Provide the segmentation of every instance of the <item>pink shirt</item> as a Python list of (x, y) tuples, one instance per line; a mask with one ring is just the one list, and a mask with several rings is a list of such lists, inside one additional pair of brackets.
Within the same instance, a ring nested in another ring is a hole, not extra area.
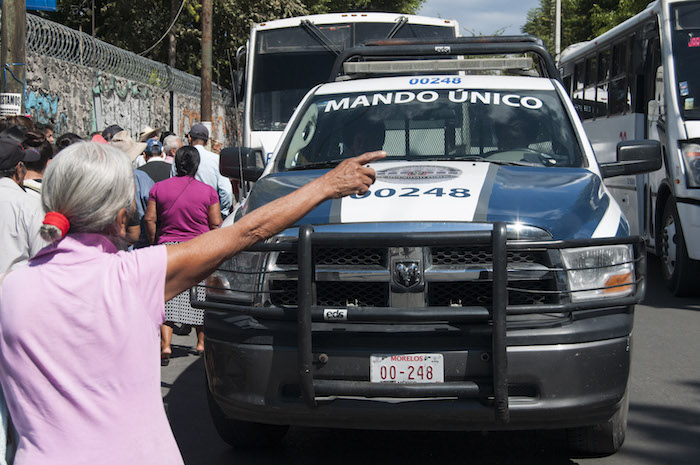
[(189, 176), (176, 176), (156, 183), (150, 190), (149, 199), (155, 201), (157, 214), (158, 228), (158, 243), (187, 241), (199, 235), (209, 231), (208, 211), (209, 207), (219, 203), (219, 198), (217, 193), (212, 187)]
[(183, 463), (164, 411), (160, 390), (159, 327), (164, 321), (164, 289), (167, 259), (165, 247), (159, 246), (120, 253), (106, 237), (95, 234), (70, 234), (54, 246), (46, 247), (24, 267), (9, 273), (0, 288), (0, 379), (14, 424), (20, 437), (14, 465), (49, 464), (130, 465), (159, 463), (171, 465)]

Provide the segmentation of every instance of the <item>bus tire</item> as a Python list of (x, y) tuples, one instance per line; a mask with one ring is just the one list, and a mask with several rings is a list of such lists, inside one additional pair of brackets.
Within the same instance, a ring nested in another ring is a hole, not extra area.
[(210, 415), (216, 430), (221, 439), (229, 445), (235, 448), (243, 449), (278, 446), (286, 434), (289, 428), (287, 425), (274, 425), (235, 420), (226, 417), (207, 386), (207, 398)]
[(675, 201), (670, 199), (665, 203), (657, 247), (661, 264), (662, 277), (668, 289), (676, 296), (689, 296), (698, 294), (697, 278), (700, 267), (698, 262), (689, 258), (683, 233), (680, 223)]
[(573, 457), (601, 457), (613, 454), (619, 450), (624, 442), (626, 434), (628, 410), (629, 410), (629, 386), (623, 398), (621, 407), (612, 416), (607, 422), (588, 426), (567, 429), (566, 433), (569, 453)]

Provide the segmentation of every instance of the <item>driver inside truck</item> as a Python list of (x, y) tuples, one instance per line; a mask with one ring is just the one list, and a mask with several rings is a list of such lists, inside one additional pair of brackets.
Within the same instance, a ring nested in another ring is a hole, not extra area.
[(382, 150), (385, 140), (385, 124), (381, 121), (362, 118), (363, 119), (357, 119), (343, 128), (343, 157), (353, 157), (369, 151)]
[(532, 124), (525, 118), (519, 116), (514, 112), (511, 112), (506, 118), (500, 119), (494, 119), (494, 133), (496, 140), (498, 151), (507, 151), (521, 148), (528, 148), (534, 139)]

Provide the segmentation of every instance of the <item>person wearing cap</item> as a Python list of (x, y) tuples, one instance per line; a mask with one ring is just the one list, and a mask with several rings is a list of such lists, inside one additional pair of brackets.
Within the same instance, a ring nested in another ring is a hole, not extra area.
[(0, 245), (0, 274), (16, 268), (24, 264), (46, 244), (39, 235), (39, 230), (42, 224), (43, 214), (39, 200), (27, 193), (23, 187), (23, 183), (27, 170), (24, 163), (36, 162), (40, 160), (40, 153), (35, 150), (25, 150), (19, 143), (6, 139), (0, 141)]
[[(194, 178), (212, 187), (218, 192), (222, 214), (224, 217), (229, 214), (233, 205), (233, 189), (229, 179), (221, 175), (219, 168), (219, 156), (208, 150), (204, 146), (207, 142), (209, 138), (209, 131), (203, 124), (197, 123), (192, 126), (187, 136), (190, 145), (195, 147), (200, 155), (200, 165)], [(173, 164), (171, 174), (175, 175), (175, 168)]]
[(154, 182), (162, 181), (171, 177), (171, 164), (164, 161), (162, 146), (159, 140), (155, 139), (148, 139), (146, 148), (144, 152), (145, 164), (137, 168), (137, 169), (147, 173)]
[(40, 234), (54, 244), (41, 250), (26, 266), (9, 272), (0, 288), (0, 383), (19, 438), (15, 465), (65, 464), (142, 465), (157, 463), (177, 465), (184, 464), (162, 404), (159, 329), (165, 320), (164, 303), (215, 271), (220, 264), (249, 247), (288, 228), (325, 201), (353, 194), (364, 195), (375, 180), (375, 171), (366, 165), (387, 155), (382, 151), (342, 161), (336, 168), (283, 197), (251, 211), (231, 226), (212, 230), (180, 244), (155, 246), (122, 252), (128, 216), (133, 208), (134, 184), (130, 160), (111, 145), (85, 142), (69, 146), (47, 166), (41, 200), (46, 214)]

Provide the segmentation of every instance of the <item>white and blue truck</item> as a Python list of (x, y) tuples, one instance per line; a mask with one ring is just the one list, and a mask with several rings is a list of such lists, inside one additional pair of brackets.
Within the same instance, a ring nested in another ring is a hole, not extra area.
[(616, 161), (599, 164), (548, 52), (537, 39), (526, 37), (494, 38), (461, 38), (442, 41), (380, 41), (347, 50), (339, 57), (329, 82), (312, 88), (296, 108), (265, 171), (255, 166), (255, 154), (245, 148), (222, 151), (221, 171), (256, 183), (231, 221), (307, 183), (356, 152), (383, 149), (389, 156), (372, 164), (378, 177), (367, 194), (328, 201), (279, 235), (230, 259), (192, 294), (193, 304), (205, 309), (205, 360), (210, 410), (220, 436), (235, 447), (280, 440), (290, 425), (375, 429), (452, 430), (566, 429), (572, 455), (614, 454), (624, 441), (629, 398), (629, 380), (634, 312), (645, 291), (644, 243), (635, 235), (602, 180), (659, 169), (659, 142), (629, 141), (618, 144)]

